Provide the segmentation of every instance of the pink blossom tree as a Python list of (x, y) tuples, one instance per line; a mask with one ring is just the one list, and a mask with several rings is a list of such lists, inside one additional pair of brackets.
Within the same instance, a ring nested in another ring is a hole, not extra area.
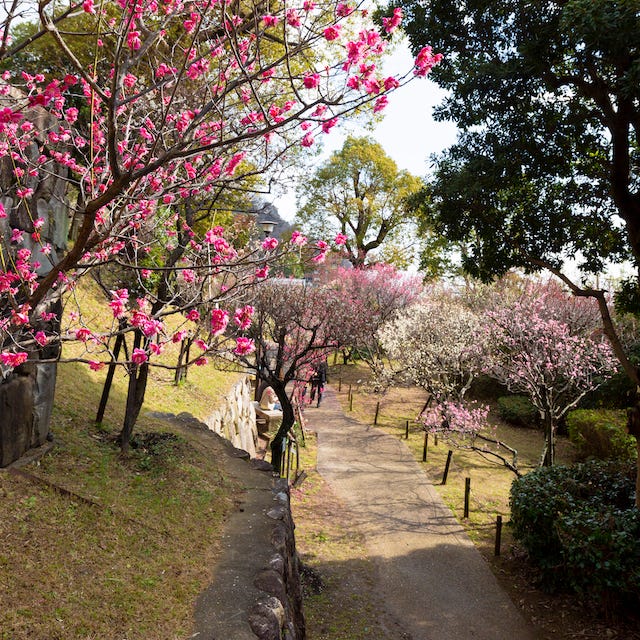
[(512, 390), (526, 394), (540, 414), (545, 430), (545, 447), (542, 458), (543, 465), (554, 465), (555, 434), (559, 421), (590, 391), (594, 389), (615, 371), (616, 359), (608, 342), (597, 328), (598, 307), (589, 299), (578, 299), (561, 293), (557, 285), (553, 283), (548, 286), (533, 285), (508, 307), (500, 307), (487, 313), (486, 336), (493, 349), (487, 371)]
[(357, 350), (359, 355), (367, 364), (378, 379), (382, 379), (385, 368), (385, 356), (378, 337), (378, 330), (399, 311), (408, 308), (420, 294), (422, 287), (420, 277), (401, 272), (391, 265), (378, 264), (363, 268), (337, 268), (324, 276), (332, 281), (330, 285), (338, 294), (336, 303), (340, 308), (341, 321), (336, 329), (339, 333), (340, 342), (343, 346), (343, 354), (346, 362), (353, 350)]
[(271, 443), (272, 461), (274, 468), (279, 469), (285, 437), (294, 424), (294, 410), (286, 388), (289, 383), (307, 379), (313, 366), (325, 360), (331, 351), (340, 345), (337, 330), (341, 322), (340, 308), (336, 305), (339, 295), (331, 286), (312, 284), (300, 279), (270, 279), (263, 282), (252, 291), (252, 322), (245, 329), (247, 344), (240, 349), (235, 350), (236, 357), (248, 369), (256, 372), (256, 380), (272, 387), (275, 391), (283, 411), (283, 420)]
[[(250, 284), (267, 276), (270, 248), (237, 250), (224, 230), (190, 220), (174, 203), (242, 187), (242, 178), (273, 174), (295, 150), (312, 146), (316, 135), (327, 133), (340, 119), (370, 103), (375, 111), (383, 108), (389, 91), (415, 76), (424, 76), (440, 58), (425, 49), (405, 76), (389, 79), (380, 76), (376, 61), (386, 46), (364, 13), (342, 3), (304, 1), (298, 6), (268, 6), (260, 1), (243, 5), (206, 0), (184, 3), (171, 0), (120, 0), (114, 3), (72, 2), (63, 8), (47, 1), (28, 0), (13, 4), (0, 25), (0, 59), (9, 62), (46, 36), (52, 40), (61, 62), (60, 73), (18, 69), (3, 72), (0, 82), (0, 159), (4, 176), (0, 210), (2, 247), (0, 340), (3, 379), (10, 378), (18, 367), (42, 356), (42, 344), (57, 345), (61, 336), (54, 319), (59, 313), (48, 305), (73, 284), (75, 276), (110, 262), (130, 272), (128, 279), (141, 285), (135, 295), (126, 288), (115, 289), (110, 304), (117, 321), (113, 332), (130, 331), (136, 336), (127, 365), (133, 375), (152, 358), (163, 333), (162, 317), (168, 313), (198, 314), (197, 304), (228, 298), (229, 282)], [(71, 246), (52, 241), (51, 203), (67, 206), (77, 229)], [(108, 337), (80, 325), (72, 336), (108, 346)], [(45, 194), (40, 185), (55, 171), (63, 185)], [(24, 21), (32, 21), (35, 29), (22, 40), (14, 39)], [(161, 291), (147, 284), (153, 277), (162, 282)], [(398, 26), (396, 14), (386, 25), (389, 32)], [(194, 289), (202, 295), (198, 300), (189, 293)], [(163, 258), (154, 251), (162, 245)]]

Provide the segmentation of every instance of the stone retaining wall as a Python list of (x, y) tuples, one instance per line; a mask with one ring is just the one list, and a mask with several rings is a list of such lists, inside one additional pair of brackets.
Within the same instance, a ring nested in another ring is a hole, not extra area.
[(258, 442), (258, 433), (256, 425), (256, 416), (253, 401), (253, 392), (248, 378), (243, 378), (232, 388), (218, 408), (204, 420), (210, 430), (218, 434), (230, 442), (237, 448), (247, 451), (252, 459), (256, 456), (256, 449)]
[(275, 504), (265, 515), (273, 521), (270, 541), (273, 551), (268, 563), (257, 574), (252, 585), (265, 594), (258, 597), (248, 616), (249, 624), (253, 632), (259, 640), (305, 640), (305, 631), (299, 565), (295, 544), (294, 531), (295, 527), (291, 513), (289, 488), (286, 479), (275, 480), (273, 491)]

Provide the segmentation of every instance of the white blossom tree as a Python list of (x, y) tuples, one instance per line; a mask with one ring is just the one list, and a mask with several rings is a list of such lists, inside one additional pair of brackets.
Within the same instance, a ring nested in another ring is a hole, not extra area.
[(380, 336), (382, 344), (389, 356), (410, 376), (414, 383), (426, 390), (435, 403), (441, 404), (446, 401), (461, 402), (476, 376), (483, 370), (485, 353), (485, 337), (479, 316), (467, 307), (459, 296), (442, 290), (432, 289), (423, 294), (420, 300), (401, 312), (381, 329)]
[(475, 433), (485, 425), (488, 411), (487, 407), (475, 407), (465, 402), (465, 396), (475, 378), (484, 369), (486, 354), (486, 343), (480, 317), (469, 308), (460, 296), (450, 291), (432, 289), (423, 294), (422, 298), (410, 307), (399, 312), (395, 318), (380, 330), (380, 340), (390, 359), (411, 378), (413, 382), (427, 391), (429, 395), (420, 417), (426, 430), (442, 432), (454, 440), (457, 436)]

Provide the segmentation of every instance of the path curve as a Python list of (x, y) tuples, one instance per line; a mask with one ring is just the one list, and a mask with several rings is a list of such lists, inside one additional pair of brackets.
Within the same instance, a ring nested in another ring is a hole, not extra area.
[(321, 408), (310, 407), (305, 413), (308, 427), (318, 433), (318, 471), (353, 513), (355, 520), (365, 537), (367, 550), (378, 568), (379, 591), (390, 613), (398, 619), (415, 640), (533, 640), (540, 637), (525, 621), (498, 583), (487, 564), (435, 490), (404, 443), (398, 438), (344, 416), (333, 389), (327, 388)]

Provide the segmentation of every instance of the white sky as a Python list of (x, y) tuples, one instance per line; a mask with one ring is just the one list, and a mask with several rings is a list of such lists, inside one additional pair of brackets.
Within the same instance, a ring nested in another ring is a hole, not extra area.
[[(444, 92), (427, 79), (417, 78), (390, 94), (384, 120), (372, 131), (348, 129), (335, 130), (327, 136), (324, 145), (324, 151), (317, 161), (319, 163), (326, 159), (331, 153), (341, 147), (348, 132), (357, 135), (369, 135), (381, 144), (387, 154), (397, 163), (398, 167), (419, 176), (425, 176), (429, 169), (429, 155), (442, 150), (454, 143), (456, 138), (456, 126), (451, 122), (435, 122), (431, 116), (433, 107), (441, 102)], [(401, 43), (385, 63), (385, 75), (400, 75), (413, 68), (413, 61), (407, 43)], [(290, 191), (284, 195), (275, 197), (272, 201), (281, 216), (291, 222), (296, 213), (294, 192)], [(309, 175), (315, 166), (309, 165)]]

